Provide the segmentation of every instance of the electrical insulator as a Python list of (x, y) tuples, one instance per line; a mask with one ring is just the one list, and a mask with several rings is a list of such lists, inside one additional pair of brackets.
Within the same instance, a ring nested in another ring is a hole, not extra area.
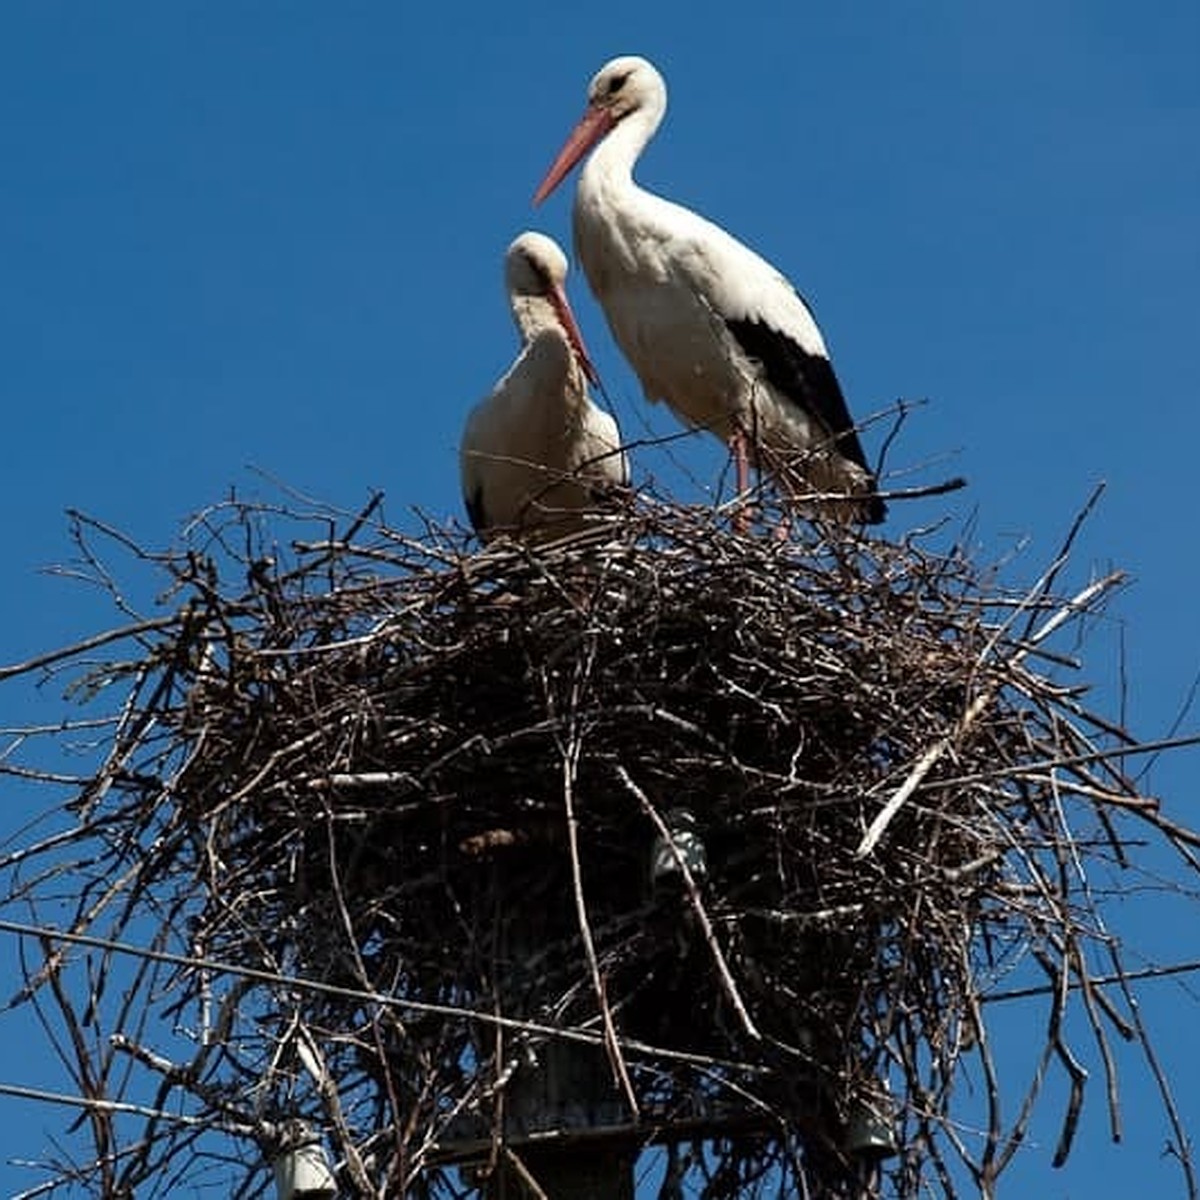
[(844, 1148), (849, 1155), (867, 1158), (880, 1159), (895, 1156), (899, 1149), (894, 1130), (894, 1116), (890, 1099), (885, 1096), (875, 1098), (871, 1102), (861, 1099), (853, 1101), (847, 1126)]
[(303, 1121), (289, 1122), (281, 1149), (272, 1161), (277, 1191), (278, 1200), (331, 1200), (338, 1195), (337, 1184), (319, 1137)]
[(661, 834), (656, 834), (651, 853), (651, 881), (655, 889), (672, 888), (681, 889), (685, 886), (680, 861), (685, 864), (695, 883), (699, 886), (707, 878), (708, 869), (704, 844), (697, 830), (695, 815), (688, 809), (676, 808), (666, 814), (664, 822), (670, 835), (670, 841)]

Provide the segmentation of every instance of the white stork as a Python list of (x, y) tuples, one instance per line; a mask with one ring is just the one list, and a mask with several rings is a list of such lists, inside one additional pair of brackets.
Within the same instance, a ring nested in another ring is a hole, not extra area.
[(607, 63), (590, 82), (586, 111), (533, 196), (537, 205), (553, 191), (590, 148), (597, 147), (582, 171), (573, 207), (576, 252), (616, 340), (637, 373), (648, 400), (664, 400), (686, 423), (712, 431), (730, 445), (735, 457), (739, 492), (748, 484), (747, 450), (791, 494), (810, 490), (862, 497), (831, 509), (876, 524), (885, 513), (820, 331), (805, 301), (774, 267), (713, 223), (638, 186), (632, 168), (666, 114), (667, 90), (660, 72), (644, 58), (624, 55)]
[(465, 506), (474, 527), (485, 539), (505, 530), (532, 540), (574, 532), (586, 523), (580, 512), (595, 506), (597, 494), (607, 485), (627, 483), (628, 470), (616, 421), (590, 401), (585, 380), (597, 379), (564, 292), (567, 259), (555, 242), (540, 233), (524, 232), (509, 246), (505, 260), (505, 278), (513, 316), (522, 340), (521, 354), (488, 396), (470, 411), (460, 443), (460, 471)]

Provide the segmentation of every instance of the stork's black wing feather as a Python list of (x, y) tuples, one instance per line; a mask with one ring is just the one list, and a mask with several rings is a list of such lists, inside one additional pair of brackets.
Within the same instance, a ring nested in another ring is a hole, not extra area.
[(474, 489), (470, 495), (464, 494), (464, 505), (473, 528), (478, 533), (482, 533), (486, 526), (483, 505), (483, 490), (481, 486)]
[(768, 380), (775, 389), (798, 404), (824, 426), (841, 456), (869, 472), (865, 457), (844, 397), (830, 360), (824, 355), (809, 353), (793, 339), (760, 320), (744, 319), (726, 319), (726, 325), (745, 354), (761, 364)]

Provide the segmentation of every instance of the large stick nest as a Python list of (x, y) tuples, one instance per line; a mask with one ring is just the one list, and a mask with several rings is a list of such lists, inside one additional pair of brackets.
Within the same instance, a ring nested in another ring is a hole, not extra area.
[[(91, 1111), (95, 1158), (60, 1171), (105, 1197), (208, 1180), (223, 1194), (248, 1194), (298, 1118), (333, 1152), (344, 1195), (457, 1195), (504, 1166), (525, 1178), (549, 1142), (628, 1152), (655, 1140), (708, 1145), (688, 1161), (701, 1194), (957, 1195), (964, 1182), (988, 1195), (1027, 1129), (1047, 1063), (1064, 1065), (1070, 1083), (1057, 1159), (1069, 1153), (1085, 1077), (1063, 1027), (1076, 1006), (1097, 1057), (1110, 1068), (1109, 1036), (1142, 1037), (1127, 995), (1095, 984), (1099, 932), (1082, 863), (1124, 863), (1133, 837), (1194, 846), (1117, 767), (1134, 740), (1082, 704), (1049, 640), (1059, 626), (1096, 610), (1116, 576), (1063, 599), (1053, 571), (1021, 595), (996, 585), (962, 553), (806, 527), (798, 541), (730, 533), (712, 512), (646, 502), (573, 543), (531, 550), (501, 542), (479, 553), (443, 529), (403, 537), (364, 515), (339, 534), (337, 515), (221, 505), (190, 525), (185, 548), (155, 557), (178, 611), (24, 666), (78, 670), (91, 690), (124, 692), (100, 738), (104, 761), (69, 790), (73, 825), (24, 859), (9, 892), (75, 935), (151, 947), (158, 958), (32, 942), (27, 997), (55, 1014), (84, 1093), (188, 1118)], [(1043, 985), (1040, 1057), (1005, 1126), (984, 1005), (1017, 961)], [(865, 1111), (901, 1151), (873, 1172), (853, 1147)], [(979, 1064), (985, 1095), (961, 1108), (955, 1086), (968, 1060)], [(96, 667), (97, 645), (120, 634), (135, 652)], [(102, 573), (94, 523), (80, 521), (79, 547)], [(83, 888), (65, 922), (60, 915), (64, 875)], [(105, 1037), (74, 1036), (92, 1022)]]

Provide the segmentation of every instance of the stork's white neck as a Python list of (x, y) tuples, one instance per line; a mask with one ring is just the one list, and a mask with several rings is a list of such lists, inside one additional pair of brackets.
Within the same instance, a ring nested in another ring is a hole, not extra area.
[(648, 95), (645, 102), (622, 118), (608, 133), (591, 154), (582, 171), (579, 187), (580, 193), (593, 193), (611, 190), (623, 190), (635, 187), (632, 176), (633, 169), (641, 154), (661, 123), (666, 111), (665, 88)]
[(549, 328), (562, 329), (558, 316), (549, 300), (544, 295), (516, 292), (511, 292), (510, 297), (511, 311), (523, 344), (528, 344), (542, 331)]

